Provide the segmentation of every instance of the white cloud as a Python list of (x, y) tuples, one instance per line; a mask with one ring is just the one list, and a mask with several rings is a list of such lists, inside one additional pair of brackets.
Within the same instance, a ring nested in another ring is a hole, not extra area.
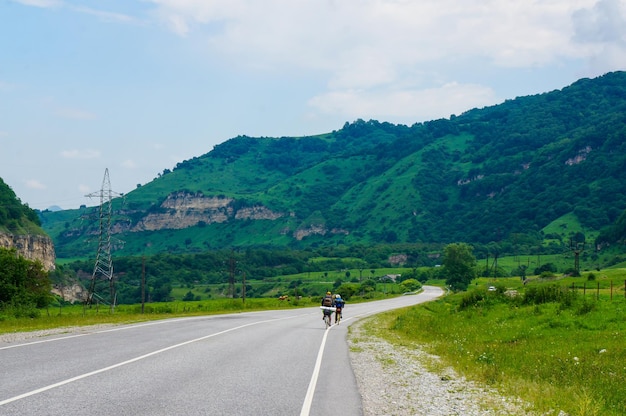
[(25, 183), (26, 187), (30, 189), (46, 189), (47, 187), (39, 181), (34, 179), (29, 179), (25, 181)]
[(409, 123), (419, 120), (446, 118), (453, 114), (458, 114), (471, 108), (495, 104), (497, 100), (494, 93), (491, 89), (478, 85), (450, 83), (437, 88), (431, 88), (420, 90), (405, 89), (394, 91), (380, 91), (350, 90), (333, 91), (313, 98), (309, 101), (310, 105), (322, 113), (333, 114), (342, 114), (354, 118), (382, 118), (386, 121)]
[(63, 5), (63, 1), (53, 0), (13, 0), (14, 2), (25, 5), (30, 6), (45, 8), (55, 7)]
[(574, 29), (575, 29), (574, 39), (579, 42), (584, 43), (613, 43), (622, 45), (626, 44), (626, 5), (623, 1), (615, 0), (600, 0), (591, 8), (586, 8), (578, 10), (573, 14)]
[(240, 58), (248, 57), (246, 64), (254, 66), (287, 64), (333, 70), (336, 66), (345, 67), (347, 62), (354, 62), (357, 68), (362, 66), (354, 56), (364, 55), (367, 63), (373, 59), (388, 66), (436, 60), (451, 54), (462, 56), (480, 54), (492, 61), (505, 66), (533, 66), (576, 53), (571, 43), (571, 15), (577, 10), (595, 5), (596, 0), (553, 0), (549, 1), (509, 0), (504, 1), (464, 0), (424, 0), (417, 2), (385, 0), (358, 1), (354, 0), (331, 1), (307, 0), (295, 2), (284, 0), (270, 0), (262, 2), (247, 0), (219, 0), (208, 2), (204, 0), (152, 0), (157, 6), (157, 13), (177, 33), (195, 33), (208, 39), (211, 46), (224, 52), (233, 53)]
[[(309, 104), (318, 110), (363, 117), (369, 113), (375, 118), (444, 116), (452, 108), (457, 113), (472, 107), (496, 103), (493, 91), (486, 86), (457, 84), (454, 72), (491, 70), (531, 69), (561, 65), (570, 60), (609, 61), (620, 64), (624, 49), (613, 43), (611, 48), (581, 47), (578, 33), (602, 20), (597, 15), (608, 17), (607, 11), (618, 7), (619, 0), (444, 0), (409, 1), (405, 0), (304, 0), (296, 2), (284, 0), (269, 0), (262, 2), (247, 0), (150, 0), (156, 6), (156, 13), (176, 34), (204, 39), (205, 54), (218, 53), (221, 61), (244, 70), (273, 72), (306, 71), (325, 79), (327, 90), (310, 99)], [(616, 33), (623, 34), (626, 26), (623, 17), (612, 15), (611, 29), (605, 28), (615, 39)]]
[(577, 43), (580, 49), (584, 50), (590, 57), (588, 61), (588, 71), (593, 74), (606, 72), (617, 68), (626, 69), (626, 5), (623, 1), (615, 0), (600, 0), (593, 7), (580, 9), (574, 13), (572, 18), (574, 26), (573, 41)]
[(66, 8), (73, 11), (98, 17), (100, 20), (108, 22), (131, 23), (136, 22), (136, 19), (126, 14), (113, 12), (105, 11), (83, 6), (73, 6), (64, 1), (58, 0), (10, 0), (12, 1), (27, 6), (43, 8)]
[(100, 151), (94, 150), (83, 150), (73, 149), (71, 150), (65, 150), (61, 152), (61, 157), (69, 159), (92, 159), (99, 158), (101, 154)]
[(104, 11), (91, 8), (87, 7), (73, 7), (72, 10), (82, 13), (92, 15), (98, 17), (101, 21), (124, 23), (131, 23), (136, 21), (136, 19), (126, 14)]

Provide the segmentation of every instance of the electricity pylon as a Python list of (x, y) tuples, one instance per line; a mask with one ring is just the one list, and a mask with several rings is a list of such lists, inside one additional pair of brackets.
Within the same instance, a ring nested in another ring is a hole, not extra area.
[(570, 249), (574, 254), (574, 258), (575, 262), (574, 264), (574, 268), (578, 276), (580, 273), (580, 268), (579, 259), (580, 255), (584, 250), (585, 246), (585, 242), (575, 241), (571, 239), (570, 240)]
[(111, 222), (112, 210), (111, 201), (113, 197), (122, 195), (116, 193), (111, 190), (108, 168), (106, 168), (102, 184), (100, 191), (85, 196), (88, 197), (100, 197), (99, 219), (98, 248), (96, 259), (91, 279), (90, 286), (86, 302), (87, 305), (92, 305), (94, 296), (103, 299), (95, 293), (96, 280), (108, 280), (109, 284), (110, 300), (110, 304), (111, 312), (113, 312), (115, 304), (115, 291), (113, 275), (113, 268), (111, 256)]

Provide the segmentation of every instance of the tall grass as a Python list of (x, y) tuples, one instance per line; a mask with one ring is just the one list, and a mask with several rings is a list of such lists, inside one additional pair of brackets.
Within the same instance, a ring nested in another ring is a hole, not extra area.
[(381, 322), (405, 343), (418, 343), (467, 377), (496, 387), (508, 394), (517, 396), (533, 404), (536, 410), (544, 414), (558, 414), (559, 409), (570, 415), (626, 415), (626, 350), (623, 345), (626, 332), (626, 302), (622, 296), (612, 299), (602, 295), (599, 300), (592, 296), (583, 297), (580, 291), (572, 292), (556, 286), (529, 289), (527, 298), (523, 293), (513, 298), (502, 291), (490, 292), (481, 288), (462, 294), (453, 295), (431, 303), (401, 311), (388, 312)]

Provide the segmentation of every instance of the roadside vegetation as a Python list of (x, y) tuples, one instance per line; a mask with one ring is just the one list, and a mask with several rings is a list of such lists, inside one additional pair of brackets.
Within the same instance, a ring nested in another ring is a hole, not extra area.
[(450, 366), (467, 378), (495, 387), (506, 394), (520, 398), (531, 404), (533, 410), (543, 415), (558, 415), (560, 410), (572, 416), (588, 416), (592, 415), (615, 416), (626, 414), (626, 386), (623, 382), (626, 358), (624, 343), (626, 328), (625, 269), (610, 269), (585, 273), (581, 277), (535, 276), (524, 284), (517, 278), (476, 279), (468, 291), (450, 295), (436, 301), (408, 309), (390, 312), (375, 318), (368, 329), (392, 342), (418, 346), (441, 358), (440, 366)]

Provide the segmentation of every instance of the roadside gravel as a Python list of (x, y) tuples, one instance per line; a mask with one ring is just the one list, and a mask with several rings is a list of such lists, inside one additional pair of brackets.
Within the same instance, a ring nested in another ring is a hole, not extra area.
[(37, 341), (45, 337), (50, 336), (64, 334), (77, 334), (86, 333), (115, 326), (115, 324), (98, 324), (100, 325), (80, 326), (66, 327), (60, 328), (41, 330), (26, 332), (17, 332), (0, 334), (0, 346), (5, 343), (26, 342), (32, 342)]
[(519, 399), (501, 396), (497, 391), (469, 381), (458, 375), (452, 370), (441, 366), (437, 357), (417, 348), (410, 348), (394, 345), (385, 340), (366, 333), (364, 326), (370, 320), (364, 320), (351, 324), (348, 339), (352, 365), (363, 402), (364, 416), (450, 416), (455, 415), (470, 416), (537, 415), (526, 410), (523, 402)]

